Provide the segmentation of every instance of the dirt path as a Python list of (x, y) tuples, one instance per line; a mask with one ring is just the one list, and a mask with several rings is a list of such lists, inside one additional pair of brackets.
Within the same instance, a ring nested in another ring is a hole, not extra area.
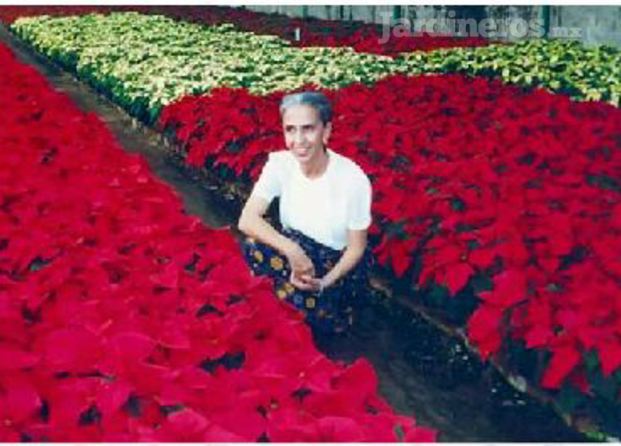
[[(468, 355), (460, 344), (451, 339), (446, 339), (434, 329), (411, 313), (385, 304), (386, 298), (379, 296), (366, 309), (357, 328), (349, 338), (318, 341), (320, 348), (332, 358), (350, 361), (360, 356), (368, 358), (373, 364), (379, 376), (381, 393), (398, 412), (415, 416), (420, 424), (437, 428), (441, 433), (440, 440), (467, 442), (517, 442), (528, 441), (547, 442), (562, 441), (567, 442), (584, 441), (583, 437), (567, 428), (551, 411), (513, 392), (491, 370)], [(97, 113), (128, 152), (141, 154), (146, 158), (156, 175), (171, 186), (184, 201), (186, 212), (197, 215), (209, 227), (223, 227), (236, 221), (236, 212), (225, 204), (208, 186), (189, 176), (168, 160), (159, 135), (152, 130), (136, 124), (133, 119), (89, 88), (31, 51), (13, 37), (4, 27), (0, 27), (0, 41), (12, 48), (20, 60), (37, 68), (57, 90), (66, 93), (85, 112)]]

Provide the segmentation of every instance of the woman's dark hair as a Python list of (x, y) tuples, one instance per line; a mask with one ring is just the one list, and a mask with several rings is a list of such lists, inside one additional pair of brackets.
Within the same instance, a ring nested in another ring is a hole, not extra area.
[(322, 92), (307, 91), (287, 95), (282, 98), (279, 109), (282, 116), (289, 107), (297, 105), (305, 105), (313, 107), (319, 114), (320, 119), (324, 125), (332, 121), (332, 105), (326, 96)]

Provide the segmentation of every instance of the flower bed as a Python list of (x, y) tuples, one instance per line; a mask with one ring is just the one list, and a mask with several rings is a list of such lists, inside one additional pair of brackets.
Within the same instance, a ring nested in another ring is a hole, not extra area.
[[(380, 43), (382, 32), (380, 26), (354, 21), (349, 22), (315, 19), (300, 19), (278, 14), (265, 14), (239, 8), (212, 6), (136, 6), (34, 6), (0, 7), (0, 20), (12, 24), (17, 18), (41, 15), (62, 16), (95, 13), (109, 13), (115, 11), (135, 11), (145, 14), (160, 14), (176, 19), (210, 25), (233, 24), (241, 30), (261, 34), (277, 36), (288, 41), (293, 45), (300, 47), (318, 46), (325, 47), (351, 47), (357, 52), (396, 56), (402, 52), (423, 51), (431, 51), (439, 48), (484, 46), (490, 43), (484, 38), (464, 38), (427, 34), (419, 36), (411, 36), (391, 39), (385, 43)], [(299, 39), (296, 39), (296, 29), (299, 33)]]
[(427, 53), (414, 53), (403, 56), (410, 65), (409, 73), (450, 73), (461, 72), (469, 75), (497, 77), (508, 83), (529, 87), (543, 87), (557, 93), (565, 94), (577, 100), (602, 100), (617, 106), (621, 105), (621, 50), (605, 45), (587, 48), (578, 42), (557, 40), (530, 40), (510, 45), (492, 45), (480, 48), (439, 50)]
[[(337, 103), (333, 148), (353, 158), (374, 177), (377, 254), (405, 283), (415, 284), (419, 300), (448, 321), (464, 329), (483, 357), (496, 356), (529, 380), (546, 388), (568, 412), (580, 414), (586, 399), (596, 399), (597, 414), (612, 431), (618, 430), (620, 373), (619, 304), (619, 166), (620, 110), (602, 103), (576, 103), (563, 96), (537, 90), (528, 91), (481, 78), (469, 79), (462, 76), (394, 77), (381, 80), (372, 86), (355, 83), (356, 69), (333, 82), (331, 63), (335, 50), (323, 49), (325, 65), (319, 65), (329, 86), (349, 86), (328, 93)], [(209, 96), (184, 98), (163, 110), (159, 128), (172, 133), (186, 151), (189, 164), (233, 173), (249, 184), (258, 174), (267, 152), (282, 146), (276, 105), (283, 91), (317, 80), (303, 72), (291, 82), (282, 84), (267, 75), (248, 90), (214, 89)], [(579, 73), (556, 71), (554, 59), (542, 61), (546, 48), (558, 48), (558, 57), (585, 57), (588, 74), (605, 99), (613, 99), (614, 84), (599, 82), (614, 73), (617, 54), (604, 47), (590, 50), (571, 44), (533, 42), (514, 46), (519, 49), (500, 53), (497, 48), (452, 51), (381, 62), (383, 68), (364, 75), (368, 83), (386, 67), (386, 73), (402, 71), (404, 62), (410, 71), (454, 70), (493, 75), (520, 68), (509, 57), (532, 53), (542, 77), (530, 81), (555, 89), (557, 76), (573, 86)], [(126, 59), (126, 50), (94, 57), (97, 50), (80, 47), (90, 42), (67, 37), (69, 27), (56, 20), (58, 35), (42, 27), (42, 19), (18, 24), (49, 46), (47, 54), (72, 66), (102, 89), (125, 91), (125, 84), (116, 84), (118, 74), (108, 75)], [(133, 21), (119, 15), (114, 20), (91, 16), (79, 20), (88, 34), (94, 22), (119, 23), (106, 29), (109, 34), (129, 34)], [(162, 35), (135, 33), (144, 54), (159, 54)], [(94, 64), (84, 72), (72, 60), (76, 54), (90, 54), (94, 61), (110, 57), (110, 68), (103, 70)], [(151, 104), (150, 94), (162, 95), (152, 84), (148, 89), (128, 76), (130, 86), (145, 95), (131, 104)], [(298, 51), (275, 39), (268, 41), (272, 50)], [(471, 67), (472, 54), (486, 54), (483, 68)], [(166, 88), (176, 88), (176, 77), (160, 80)], [(145, 18), (145, 23), (168, 23), (162, 18)], [(185, 51), (180, 43), (165, 52)], [(452, 55), (443, 62), (437, 54)]]
[(329, 88), (337, 88), (353, 82), (372, 82), (396, 70), (397, 66), (390, 58), (356, 53), (349, 48), (294, 48), (282, 39), (237, 31), (230, 25), (208, 27), (174, 21), (166, 17), (131, 13), (114, 13), (109, 15), (92, 15), (59, 18), (43, 17), (20, 19), (13, 24), (12, 29), (36, 49), (64, 66), (105, 93), (135, 116), (151, 121), (156, 118), (162, 106), (184, 95), (208, 91), (216, 86), (245, 87), (255, 93), (263, 94), (280, 89), (293, 89), (309, 82)]
[(433, 431), (415, 426), (413, 418), (396, 415), (376, 393), (377, 380), (371, 366), (362, 359), (347, 367), (330, 361), (314, 349), (310, 333), (296, 312), (276, 299), (268, 282), (251, 276), (229, 231), (209, 231), (195, 218), (184, 215), (178, 198), (152, 176), (142, 159), (124, 154), (97, 117), (79, 112), (67, 98), (53, 91), (36, 71), (17, 62), (8, 50), (0, 46), (0, 82), (1, 112), (0, 237), (0, 441), (295, 441), (434, 440)]
[(89, 15), (82, 17), (54, 18), (38, 17), (19, 20), (11, 26), (21, 37), (40, 51), (108, 95), (132, 114), (150, 123), (154, 122), (163, 106), (186, 95), (207, 92), (214, 87), (243, 87), (260, 94), (296, 88), (310, 83), (329, 88), (339, 88), (355, 82), (372, 83), (394, 73), (410, 74), (462, 72), (467, 75), (498, 77), (507, 82), (526, 87), (543, 87), (579, 100), (603, 100), (619, 106), (621, 90), (621, 51), (605, 46), (587, 48), (576, 42), (548, 41), (538, 40), (508, 45), (494, 45), (478, 48), (459, 48), (426, 52), (420, 51), (394, 59), (368, 54), (358, 54), (347, 48), (294, 48), (284, 39), (237, 31), (230, 25), (205, 27), (171, 20), (162, 16), (131, 13), (115, 13), (107, 16)]
[[(330, 147), (356, 160), (373, 177), (375, 226), (372, 231), (381, 238), (375, 252), (382, 263), (416, 286), (419, 300), (458, 326), (467, 327), (468, 338), (484, 358), (501, 355), (516, 371), (562, 398), (581, 401), (570, 389), (610, 401), (618, 414), (621, 373), (620, 292), (621, 213), (619, 174), (621, 170), (621, 110), (602, 103), (577, 103), (542, 90), (528, 92), (496, 82), (454, 75), (407, 78), (402, 75), (382, 80), (373, 86), (354, 85), (327, 93), (335, 104), (335, 124)], [(223, 167), (248, 183), (256, 179), (268, 152), (281, 146), (278, 102), (283, 93), (255, 97), (244, 90), (217, 89), (208, 96), (185, 98), (163, 110), (159, 129), (172, 135), (187, 152), (186, 162), (216, 171)], [(540, 368), (517, 360), (517, 351), (546, 352)]]

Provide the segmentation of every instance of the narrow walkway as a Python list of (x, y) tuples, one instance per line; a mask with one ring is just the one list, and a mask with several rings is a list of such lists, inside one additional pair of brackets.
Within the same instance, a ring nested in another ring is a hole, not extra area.
[[(453, 340), (442, 339), (436, 330), (409, 312), (391, 308), (383, 303), (384, 298), (380, 297), (364, 312), (359, 325), (351, 337), (320, 343), (320, 348), (330, 357), (347, 361), (363, 355), (372, 362), (379, 376), (380, 392), (398, 412), (415, 416), (419, 424), (439, 429), (441, 441), (479, 442), (569, 442), (584, 441), (583, 437), (567, 428), (552, 412), (515, 394), (487, 367), (483, 367), (467, 355), (462, 347)], [(96, 113), (106, 124), (127, 151), (144, 155), (155, 174), (174, 189), (183, 200), (187, 213), (198, 216), (209, 227), (223, 227), (236, 221), (236, 213), (204, 184), (186, 175), (184, 171), (169, 162), (158, 134), (152, 130), (136, 124), (126, 113), (65, 72), (53, 66), (19, 42), (4, 27), (0, 25), (0, 41), (11, 48), (23, 62), (32, 65), (42, 73), (57, 90), (65, 93), (85, 112)]]

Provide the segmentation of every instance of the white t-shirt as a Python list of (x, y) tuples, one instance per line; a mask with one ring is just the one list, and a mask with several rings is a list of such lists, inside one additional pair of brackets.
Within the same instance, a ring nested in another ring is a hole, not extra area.
[(276, 197), (280, 197), (279, 212), (283, 227), (297, 230), (323, 244), (338, 250), (343, 249), (347, 244), (347, 230), (365, 230), (371, 225), (371, 201), (372, 191), (369, 179), (360, 167), (353, 161), (328, 149), (329, 162), (326, 169), (320, 177), (311, 179), (305, 176), (298, 161), (287, 149), (271, 153), (253, 190), (251, 196), (257, 196), (264, 199), (269, 203)]

